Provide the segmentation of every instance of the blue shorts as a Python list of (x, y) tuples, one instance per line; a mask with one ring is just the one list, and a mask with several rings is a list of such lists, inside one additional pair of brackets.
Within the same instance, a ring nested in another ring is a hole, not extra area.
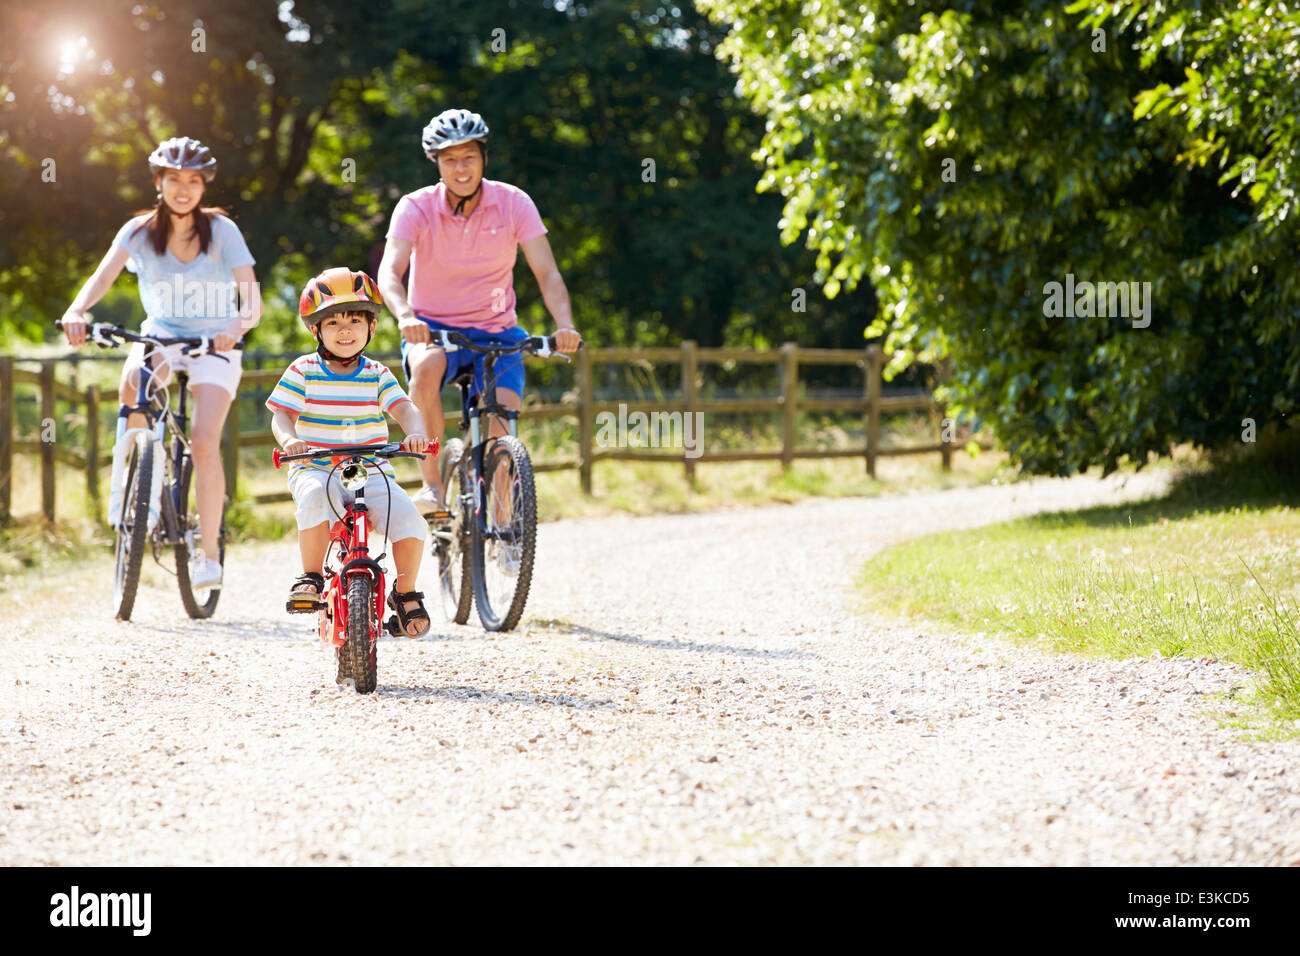
[[(484, 367), (487, 356), (465, 349), (460, 349), (446, 354), (446, 366), (441, 384), (444, 388), (464, 370), (472, 365), (475, 372), (470, 392), (471, 398), (484, 390)], [(433, 331), (443, 330), (459, 332), (477, 344), (514, 344), (528, 338), (528, 332), (517, 325), (501, 332), (488, 332), (480, 329), (464, 328), (447, 325), (416, 314)], [(523, 357), (521, 352), (497, 357), (494, 369), (497, 387), (511, 390), (522, 398), (525, 376)], [(401, 345), (403, 369), (409, 387), (411, 374), (407, 359), (412, 344), (403, 339)]]

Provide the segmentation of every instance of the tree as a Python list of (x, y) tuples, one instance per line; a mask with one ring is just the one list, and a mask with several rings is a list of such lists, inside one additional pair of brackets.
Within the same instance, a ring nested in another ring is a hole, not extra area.
[[(724, 34), (687, 3), (664, 7), (651, 0), (614, 7), (511, 0), (506, 7), (468, 2), (278, 0), (155, 0), (23, 0), (5, 7), (0, 54), (0, 282), (0, 329), (39, 336), (66, 306), (129, 212), (153, 202), (145, 157), (158, 139), (183, 132), (211, 144), (221, 167), (206, 199), (231, 208), (251, 247), (269, 307), (258, 341), (296, 338), (296, 290), (307, 277), (330, 263), (366, 267), (401, 193), (435, 181), (435, 172), (418, 145), (421, 126), (448, 104), (482, 110), (493, 128), (490, 174), (528, 189), (541, 207), (585, 330), (600, 343), (653, 343), (687, 338), (767, 344), (788, 337), (819, 346), (857, 342), (875, 304), (869, 289), (847, 304), (809, 295), (806, 313), (790, 311), (791, 289), (810, 284), (812, 253), (782, 247), (774, 225), (781, 201), (748, 188), (758, 171), (751, 155), (763, 132), (712, 51)], [(542, 307), (523, 278), (524, 321), (540, 323)], [(58, 166), (55, 183), (39, 179), (46, 156)], [(642, 178), (647, 158), (655, 161), (653, 180)]]
[[(1252, 247), (1232, 268), (1237, 285), (1210, 278), (1211, 265), (1254, 220), (1248, 197), (1235, 196), (1202, 166), (1179, 162), (1188, 132), (1166, 114), (1134, 117), (1137, 96), (1183, 77), (1173, 57), (1135, 48), (1133, 35), (1094, 27), (1048, 1), (891, 4), (829, 0), (810, 6), (791, 0), (700, 0), (715, 21), (732, 23), (732, 33), (717, 51), (738, 72), (741, 89), (768, 123), (760, 155), (767, 168), (759, 186), (785, 196), (785, 240), (805, 234), (818, 252), (818, 277), (830, 297), (870, 276), (880, 293), (881, 310), (869, 333), (887, 333), (896, 365), (950, 354), (957, 370), (950, 388), (962, 415), (988, 419), (1015, 460), (1029, 471), (1066, 475), (1096, 463), (1111, 471), (1126, 457), (1140, 462), (1182, 440), (1215, 445), (1239, 433), (1242, 415), (1271, 418), (1289, 415), (1296, 344), (1268, 338), (1270, 322), (1294, 323), (1277, 298), (1264, 316), (1254, 311), (1264, 288), (1280, 289), (1286, 259), (1269, 243)], [(1083, 297), (1056, 315), (1049, 290), (1073, 281), (1150, 283), (1153, 307), (1147, 329), (1138, 315), (1099, 317), (1097, 298)]]

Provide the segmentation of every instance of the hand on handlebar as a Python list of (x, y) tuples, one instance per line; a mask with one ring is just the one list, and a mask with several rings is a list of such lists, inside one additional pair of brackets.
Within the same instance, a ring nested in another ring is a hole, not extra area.
[(213, 335), (211, 341), (213, 351), (222, 352), (233, 349), (240, 338), (243, 329), (239, 325), (235, 326), (236, 331), (232, 334), (229, 330)]
[(418, 453), (428, 452), (436, 454), (438, 445), (436, 440), (431, 442), (424, 434), (414, 433), (405, 437), (401, 444), (402, 449), (409, 452)]
[(291, 439), (284, 444), (284, 455), (298, 455), (310, 453), (313, 449), (308, 443), (300, 439)]
[(85, 314), (69, 308), (62, 317), (60, 325), (70, 346), (78, 347), (84, 344), (87, 338), (88, 318)]
[(431, 343), (431, 336), (429, 326), (423, 321), (417, 318), (413, 318), (409, 320), (403, 320), (399, 322), (399, 328), (403, 340), (413, 344)]
[(566, 353), (576, 352), (582, 343), (582, 336), (574, 329), (557, 329), (554, 338), (556, 351)]

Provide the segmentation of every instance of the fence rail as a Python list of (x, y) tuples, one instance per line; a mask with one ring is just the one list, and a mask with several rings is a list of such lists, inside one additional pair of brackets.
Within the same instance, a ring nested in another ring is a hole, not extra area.
[[(700, 463), (779, 460), (787, 470), (795, 459), (863, 458), (867, 473), (874, 477), (878, 457), (940, 453), (944, 470), (951, 468), (952, 441), (883, 449), (880, 445), (880, 414), (914, 410), (946, 412), (930, 395), (882, 396), (881, 372), (886, 360), (878, 345), (859, 350), (803, 349), (790, 342), (775, 350), (701, 347), (687, 340), (678, 348), (626, 348), (582, 349), (575, 355), (576, 401), (530, 404), (521, 411), (523, 421), (572, 417), (578, 424), (578, 455), (534, 464), (534, 471), (578, 470), (583, 493), (591, 494), (593, 467), (598, 461), (678, 462), (691, 482)], [(11, 522), (13, 455), (34, 453), (40, 457), (42, 512), (52, 522), (55, 512), (55, 462), (84, 470), (89, 496), (99, 508), (99, 470), (111, 463), (111, 450), (99, 450), (101, 406), (107, 404), (115, 415), (117, 394), (93, 385), (83, 389), (55, 378), (56, 365), (71, 364), (75, 381), (77, 357), (34, 360), (0, 356), (0, 525)], [(595, 448), (596, 416), (620, 411), (721, 414), (777, 413), (782, 417), (780, 450), (720, 450), (689, 457), (685, 453), (648, 451), (635, 448)], [(594, 366), (645, 363), (680, 365), (681, 395), (663, 400), (601, 401), (595, 400)], [(86, 448), (75, 450), (57, 442), (15, 436), (14, 386), (38, 387), (41, 422), (55, 421), (56, 401), (85, 408)], [(779, 372), (779, 392), (776, 396), (715, 398), (700, 396), (700, 363), (774, 364)], [(848, 449), (798, 448), (795, 415), (800, 412), (860, 413), (863, 417), (865, 445)], [(858, 366), (864, 373), (862, 397), (799, 397), (799, 367), (810, 365)], [(245, 429), (240, 420), (238, 400), (232, 403), (222, 444), (228, 494), (233, 498), (238, 485), (238, 449), (275, 444), (269, 428)], [(239, 394), (255, 393), (263, 399), (280, 377), (281, 369), (247, 368), (274, 355), (247, 353)], [(255, 496), (257, 503), (289, 500), (287, 491)], [(373, 357), (392, 362), (397, 353), (377, 353)], [(409, 480), (402, 485), (414, 488), (419, 480)]]

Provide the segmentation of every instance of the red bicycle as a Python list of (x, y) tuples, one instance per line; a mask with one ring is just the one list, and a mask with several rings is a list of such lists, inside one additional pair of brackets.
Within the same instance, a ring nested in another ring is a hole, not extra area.
[[(358, 694), (374, 692), (377, 681), (376, 646), (379, 636), (386, 590), (384, 568), (369, 553), (369, 520), (364, 491), (369, 475), (366, 463), (379, 467), (374, 459), (403, 457), (422, 458), (424, 453), (403, 451), (399, 442), (375, 446), (347, 446), (290, 456), (275, 448), (272, 458), (277, 470), (282, 463), (330, 456), (333, 463), (330, 478), (338, 471), (343, 488), (344, 513), (335, 512), (324, 569), (325, 588), (319, 595), (306, 593), (287, 602), (287, 610), (297, 613), (315, 610), (319, 613), (319, 637), (334, 647), (337, 665), (337, 684), (351, 680)], [(392, 635), (402, 634), (395, 615), (383, 626)], [(438, 441), (433, 439), (428, 453), (438, 454)]]

